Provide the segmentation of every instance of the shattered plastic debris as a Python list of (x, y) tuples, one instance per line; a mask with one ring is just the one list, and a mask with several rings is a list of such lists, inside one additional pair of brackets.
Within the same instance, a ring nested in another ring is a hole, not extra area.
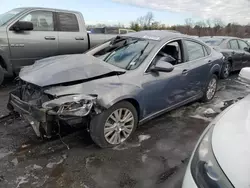
[(140, 144), (141, 142), (149, 139), (150, 138), (152, 137), (149, 135), (140, 135), (138, 136)]

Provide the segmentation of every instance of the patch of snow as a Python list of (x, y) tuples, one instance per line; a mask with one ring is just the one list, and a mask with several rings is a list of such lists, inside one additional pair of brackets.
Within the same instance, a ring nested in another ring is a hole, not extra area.
[(44, 168), (38, 165), (34, 164), (33, 167), (34, 170), (40, 170)]
[(67, 155), (65, 154), (61, 156), (63, 157), (61, 158), (66, 159), (67, 157)]
[(217, 102), (214, 106), (215, 108), (220, 109), (224, 107), (225, 105), (223, 101), (219, 101), (221, 102)]
[(215, 114), (216, 112), (211, 108), (206, 109), (203, 113), (203, 114), (208, 115)]
[(86, 184), (82, 183), (81, 184), (80, 186), (84, 188), (89, 188)]
[(147, 156), (148, 155), (144, 154), (142, 156), (142, 162), (145, 163), (147, 158)]
[(124, 143), (122, 144), (121, 144), (117, 146), (114, 147), (113, 150), (119, 150), (117, 151), (125, 150), (131, 148), (139, 147), (142, 145), (140, 143), (132, 144)]
[(14, 165), (15, 167), (18, 163), (18, 162), (17, 158), (15, 158), (11, 161)]
[(27, 180), (28, 177), (27, 176), (21, 177), (23, 176), (19, 176), (16, 181), (17, 184), (16, 188), (19, 188), (21, 184), (29, 183), (28, 182), (28, 178)]
[(140, 144), (141, 142), (149, 139), (152, 137), (149, 135), (140, 135), (138, 136), (139, 140)]
[(201, 119), (208, 122), (211, 122), (213, 120), (211, 118), (207, 118), (200, 115), (192, 115), (194, 116), (190, 116), (190, 117), (198, 119)]
[(47, 168), (52, 168), (56, 165), (58, 165), (62, 163), (63, 163), (64, 160), (62, 158), (60, 161), (56, 162), (51, 162), (46, 165)]
[(0, 159), (1, 159), (13, 153), (12, 151), (7, 151), (3, 149), (0, 149)]

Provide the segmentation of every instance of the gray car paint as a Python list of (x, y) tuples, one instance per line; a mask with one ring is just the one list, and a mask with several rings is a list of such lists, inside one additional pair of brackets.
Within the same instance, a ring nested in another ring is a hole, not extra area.
[(90, 79), (99, 76), (114, 72), (123, 73), (126, 71), (106, 63), (90, 55), (82, 54), (77, 54), (75, 55), (67, 55), (52, 57), (44, 59), (38, 61), (34, 64), (30, 66), (24, 67), (20, 72), (19, 77), (23, 80), (34, 84), (42, 87), (52, 85), (65, 83), (79, 80)]
[[(206, 46), (205, 44), (188, 36), (179, 34), (162, 31), (145, 31), (143, 32), (133, 33), (129, 34), (130, 37), (141, 38), (148, 40), (153, 39), (158, 41), (155, 46), (140, 66), (134, 70), (128, 70), (123, 74), (114, 75), (99, 79), (92, 79), (92, 80), (76, 84), (64, 86), (46, 86), (45, 93), (47, 93), (58, 97), (71, 94), (93, 94), (98, 95), (97, 99), (99, 104), (104, 107), (107, 108), (120, 101), (125, 100), (132, 100), (138, 104), (138, 108), (139, 119), (141, 123), (167, 111), (197, 99), (201, 98), (211, 75), (215, 73), (219, 74), (222, 63), (222, 55), (212, 49), (210, 55), (200, 59), (183, 63), (175, 66), (173, 71), (168, 73), (162, 72), (155, 73), (148, 71), (152, 61), (155, 56), (164, 45), (174, 40), (191, 40)], [(25, 69), (31, 71), (30, 76), (24, 76), (27, 74), (20, 74), (20, 78), (26, 80), (27, 82), (34, 83), (34, 75), (40, 75), (44, 74), (44, 77), (48, 76), (45, 72), (49, 69), (43, 68), (36, 70), (39, 66), (38, 62), (31, 67)], [(76, 62), (69, 61), (76, 57), (83, 57), (83, 63), (88, 57), (84, 55), (75, 56), (59, 59), (54, 62), (48, 60), (49, 64), (56, 65), (62, 60), (62, 61), (65, 66), (68, 58), (68, 63), (79, 64)], [(59, 70), (51, 69), (48, 74), (57, 74)], [(96, 71), (92, 72), (90, 70), (88, 76), (94, 78)], [(89, 51), (87, 54), (91, 55), (101, 46)], [(42, 83), (43, 77), (38, 77), (35, 83)], [(95, 57), (87, 59), (90, 61), (97, 61)], [(46, 82), (53, 84), (57, 84), (54, 81), (47, 80)], [(188, 70), (188, 74), (183, 74), (183, 70)], [(103, 65), (98, 68), (103, 70)], [(80, 61), (80, 59), (76, 58), (75, 60)], [(33, 73), (32, 69), (37, 71)], [(44, 60), (44, 64), (46, 64), (46, 60)], [(53, 76), (49, 77), (53, 80)], [(102, 64), (99, 60), (98, 63)], [(88, 72), (87, 67), (85, 70)], [(58, 83), (62, 82), (61, 79)]]
[[(8, 22), (3, 26), (0, 27), (0, 64), (4, 70), (6, 76), (7, 75), (12, 76), (14, 72), (19, 72), (20, 68), (24, 66), (33, 64), (37, 60), (48, 57), (57, 55), (82, 53), (90, 48), (106, 41), (109, 39), (114, 37), (116, 35), (103, 35), (105, 34), (92, 35), (87, 33), (85, 22), (83, 17), (80, 12), (47, 8), (33, 7), (26, 7), (23, 11)], [(19, 32), (11, 31), (10, 27), (19, 20), (33, 11), (47, 11), (55, 13), (57, 12), (70, 13), (76, 15), (79, 27), (79, 32), (50, 31), (25, 31)], [(45, 39), (49, 37), (55, 38), (52, 40)]]

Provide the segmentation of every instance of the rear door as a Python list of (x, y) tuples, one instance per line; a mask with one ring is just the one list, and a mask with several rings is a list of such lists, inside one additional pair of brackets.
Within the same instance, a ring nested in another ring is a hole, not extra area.
[(250, 59), (249, 46), (246, 42), (242, 40), (238, 40), (240, 51), (241, 49), (242, 55), (242, 62), (241, 66), (242, 64), (241, 68), (248, 66), (250, 66)]
[(58, 43), (59, 41), (58, 47), (59, 51), (59, 55), (70, 54), (74, 54), (81, 53), (85, 52), (88, 48), (88, 37), (83, 19), (80, 14), (76, 14), (68, 12), (57, 12), (56, 15), (58, 35)]
[(9, 29), (7, 30), (8, 34), (9, 41), (11, 54), (11, 61), (13, 65), (14, 70), (17, 71), (23, 66), (33, 64), (35, 60), (41, 59), (47, 57), (57, 55), (58, 49), (58, 39), (57, 32), (55, 28), (54, 12), (50, 11), (39, 10), (35, 10), (28, 13), (22, 17), (19, 21), (28, 21), (33, 23), (34, 30), (28, 31), (16, 32)]
[(228, 44), (229, 48), (232, 50), (231, 55), (233, 64), (232, 65), (232, 69), (235, 70), (240, 70), (242, 66), (242, 52), (239, 47), (238, 43), (236, 39), (233, 39), (229, 41)]
[(209, 79), (210, 74), (210, 70), (212, 65), (211, 56), (210, 58), (211, 49), (210, 49), (197, 41), (189, 39), (184, 39), (185, 49), (185, 54), (187, 57), (187, 61), (189, 65), (190, 69), (187, 76), (189, 89), (188, 94), (189, 97), (192, 97), (194, 95), (202, 94), (203, 91)]

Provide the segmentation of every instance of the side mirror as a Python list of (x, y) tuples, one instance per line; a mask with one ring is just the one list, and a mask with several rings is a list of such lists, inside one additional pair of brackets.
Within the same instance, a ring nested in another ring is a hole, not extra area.
[(246, 68), (242, 68), (239, 74), (239, 77), (238, 77), (240, 81), (244, 82), (245, 83), (250, 84), (250, 67), (244, 67)]
[(13, 30), (17, 32), (20, 31), (29, 31), (33, 30), (33, 23), (31, 22), (21, 21), (19, 21), (15, 23), (10, 29), (11, 30)]
[(150, 71), (155, 72), (169, 72), (173, 71), (174, 67), (171, 63), (161, 60), (159, 60), (156, 64), (156, 65), (151, 68), (150, 67)]
[(249, 52), (250, 52), (250, 48), (249, 47), (245, 47), (244, 50), (244, 51)]

